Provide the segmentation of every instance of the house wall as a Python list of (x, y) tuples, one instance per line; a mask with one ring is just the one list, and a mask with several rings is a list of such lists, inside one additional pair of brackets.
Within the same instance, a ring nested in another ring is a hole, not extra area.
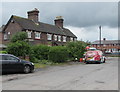
[(103, 44), (105, 45), (101, 44), (101, 46), (98, 44), (92, 44), (92, 47), (94, 47), (98, 49), (102, 49), (104, 51), (111, 51), (109, 52), (119, 51), (120, 49), (120, 44), (118, 44), (120, 43), (116, 44), (112, 43), (114, 44)]
[[(21, 26), (17, 23), (14, 21), (15, 22), (10, 22), (7, 26), (5, 30), (5, 33), (8, 33), (6, 34), (11, 33), (8, 35), (9, 39), (8, 40), (4, 40), (3, 36), (2, 35), (3, 40), (2, 38), (3, 41), (3, 44), (5, 44), (9, 43), (10, 39), (12, 36), (13, 35), (17, 33), (17, 32), (21, 32), (22, 30), (25, 31), (27, 30), (23, 30)], [(51, 43), (54, 41), (54, 35), (53, 37), (54, 33), (52, 36), (52, 40), (50, 41), (47, 40), (47, 33), (42, 33), (41, 31), (41, 39), (35, 39), (35, 31), (29, 30), (27, 31), (32, 31), (32, 38), (29, 38), (30, 43), (34, 45), (35, 44), (42, 44), (52, 46), (53, 46), (55, 45)], [(66, 42), (63, 42), (63, 37), (61, 34), (61, 42), (57, 41), (58, 42), (62, 44)], [(70, 37), (68, 35), (66, 43), (68, 41), (70, 41)]]
[[(9, 40), (5, 40), (4, 41), (4, 37), (2, 37), (3, 39), (3, 44), (5, 44), (9, 43), (10, 40), (9, 39), (13, 36), (12, 35), (16, 34), (17, 32), (21, 32), (22, 30), (21, 26), (17, 23), (14, 21), (14, 23), (10, 22), (7, 26), (5, 30), (5, 33), (3, 33), (3, 36), (6, 32), (8, 39)], [(11, 34), (8, 34), (9, 33)]]
[(3, 36), (1, 31), (0, 34), (0, 44), (2, 44), (2, 37), (3, 39), (2, 35)]

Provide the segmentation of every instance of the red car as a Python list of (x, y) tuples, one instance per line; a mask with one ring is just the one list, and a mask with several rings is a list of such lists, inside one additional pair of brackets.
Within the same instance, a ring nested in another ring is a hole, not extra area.
[(105, 57), (102, 52), (102, 51), (94, 49), (89, 49), (85, 54), (85, 63), (105, 63), (106, 58)]

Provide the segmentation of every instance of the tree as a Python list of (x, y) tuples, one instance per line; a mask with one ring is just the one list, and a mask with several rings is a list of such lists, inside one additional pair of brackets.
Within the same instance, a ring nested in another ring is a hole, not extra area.
[(26, 57), (24, 56), (29, 55), (30, 50), (30, 46), (26, 40), (27, 38), (27, 33), (25, 32), (20, 32), (16, 33), (16, 34), (12, 36), (11, 41), (12, 42), (8, 44), (7, 48), (7, 52), (10, 54), (12, 54), (16, 56), (23, 56), (24, 60), (25, 58)]
[(84, 51), (85, 53), (85, 48), (87, 45), (85, 42), (81, 41), (78, 41), (74, 42), (68, 42), (66, 45), (66, 46), (68, 49), (69, 54), (69, 58), (73, 59), (78, 58), (78, 59), (82, 57), (83, 57)]
[(25, 56), (29, 54), (30, 49), (30, 45), (27, 43), (23, 41), (16, 41), (16, 42), (8, 44), (7, 51), (7, 52), (16, 56), (23, 56), (24, 60), (25, 58)]
[(27, 37), (27, 33), (25, 32), (17, 32), (16, 34), (12, 36), (11, 41), (11, 42), (22, 41), (26, 41)]

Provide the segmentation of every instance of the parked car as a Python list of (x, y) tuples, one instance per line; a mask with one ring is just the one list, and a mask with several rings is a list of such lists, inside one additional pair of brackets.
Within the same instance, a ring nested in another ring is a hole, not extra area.
[(2, 68), (1, 69), (2, 71), (0, 72), (4, 73), (8, 72), (6, 73), (13, 72), (20, 72), (29, 73), (34, 71), (34, 64), (33, 63), (28, 61), (22, 60), (15, 56), (10, 54), (0, 54), (0, 65)]
[(92, 48), (93, 49), (89, 49), (85, 54), (85, 63), (105, 63), (106, 58), (105, 57), (102, 52), (102, 51)]

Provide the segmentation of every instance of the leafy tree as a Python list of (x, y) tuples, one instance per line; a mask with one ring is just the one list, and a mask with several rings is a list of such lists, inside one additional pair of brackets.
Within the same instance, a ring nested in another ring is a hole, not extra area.
[(12, 36), (11, 41), (11, 42), (22, 41), (26, 41), (27, 37), (27, 33), (25, 32), (17, 32), (16, 34)]
[(7, 48), (7, 52), (16, 56), (23, 56), (24, 59), (26, 55), (29, 55), (30, 50), (30, 46), (26, 40), (27, 38), (27, 33), (25, 32), (19, 32), (17, 33), (16, 34), (12, 36), (11, 41), (12, 42), (8, 44)]
[(30, 49), (30, 45), (27, 43), (23, 41), (16, 41), (16, 42), (8, 44), (7, 51), (7, 52), (16, 56), (23, 56), (25, 59), (25, 56), (29, 54)]
[(69, 54), (69, 58), (73, 59), (78, 58), (78, 59), (82, 57), (83, 57), (84, 51), (85, 53), (85, 48), (87, 45), (85, 42), (81, 41), (78, 41), (74, 42), (68, 42), (66, 45), (66, 46), (68, 49)]

